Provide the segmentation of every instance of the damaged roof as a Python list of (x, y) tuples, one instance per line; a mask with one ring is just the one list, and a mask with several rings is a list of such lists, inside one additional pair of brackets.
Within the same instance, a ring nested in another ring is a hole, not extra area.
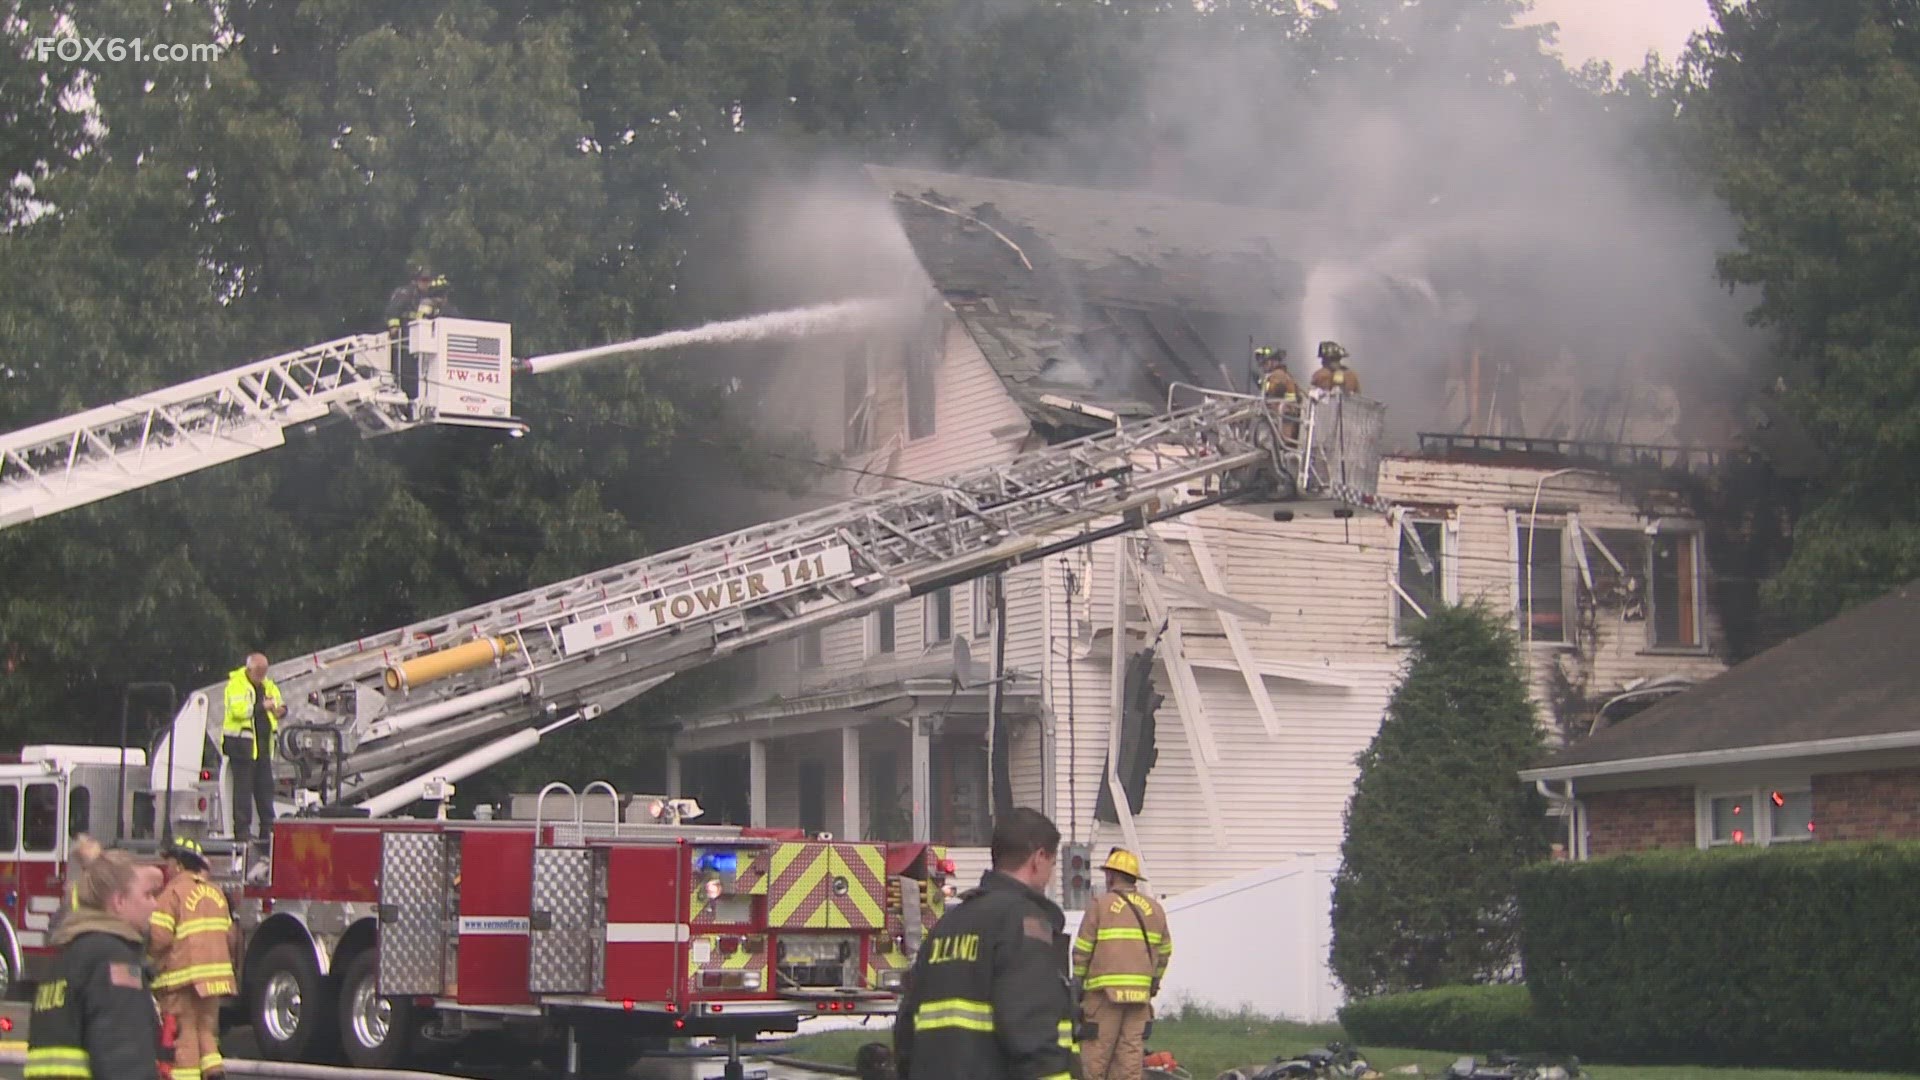
[[(1019, 403), (1041, 424), (1071, 426), (1088, 421), (1043, 402), (1050, 394), (1125, 415), (1155, 414), (1164, 408), (1167, 384), (1185, 382), (1219, 387), (1246, 377), (1245, 334), (1300, 300), (1307, 267), (1287, 255), (1324, 230), (1310, 214), (1192, 202), (1149, 194), (1075, 188), (868, 165), (867, 173), (889, 199), (922, 266)], [(1222, 318), (1238, 316), (1239, 340), (1230, 345)]]
[(1913, 703), (1920, 700), (1920, 667), (1912, 659), (1913, 626), (1920, 624), (1920, 581), (1914, 581), (1766, 651), (1691, 690), (1663, 700), (1631, 718), (1549, 756), (1524, 776), (1546, 779), (1587, 774), (1642, 772), (1700, 764), (1699, 755), (1778, 747), (1783, 757), (1803, 746), (1807, 754), (1823, 752), (1815, 743), (1920, 732), (1920, 720)]

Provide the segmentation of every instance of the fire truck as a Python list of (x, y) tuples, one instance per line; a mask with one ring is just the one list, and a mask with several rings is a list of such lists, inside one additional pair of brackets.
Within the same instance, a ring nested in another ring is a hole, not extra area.
[[(729, 1041), (728, 1077), (740, 1076), (737, 1039), (796, 1028), (806, 1016), (887, 1013), (922, 933), (939, 918), (953, 865), (935, 845), (860, 842), (779, 830), (697, 825), (698, 807), (673, 795), (623, 797), (605, 782), (518, 797), (501, 820), (450, 820), (446, 802), (458, 781), (633, 700), (680, 671), (1211, 505), (1237, 500), (1330, 499), (1371, 507), (1383, 408), (1340, 394), (1300, 403), (1283, 423), (1267, 401), (1224, 391), (1171, 387), (1166, 413), (955, 476), (782, 519), (274, 663), (270, 671), (290, 707), (277, 736), (276, 770), (288, 802), (267, 846), (234, 842), (219, 735), (222, 684), (188, 693), (168, 727), (146, 746), (26, 746), (0, 769), (0, 979), (30, 985), (46, 970), (72, 836), (84, 831), (155, 845), (180, 834), (202, 839), (229, 887), (237, 926), (242, 1008), (268, 1058), (390, 1067), (457, 1039), (503, 1035), (547, 1049), (568, 1067), (614, 1068), (668, 1038), (715, 1035)], [(510, 327), (444, 318), (411, 325), (404, 350), (380, 334), (349, 338), (0, 438), (0, 528), (276, 445), (286, 427), (329, 415), (350, 417), (372, 435), (435, 422), (517, 430), (510, 408)], [(397, 816), (425, 801), (441, 807), (432, 818)]]

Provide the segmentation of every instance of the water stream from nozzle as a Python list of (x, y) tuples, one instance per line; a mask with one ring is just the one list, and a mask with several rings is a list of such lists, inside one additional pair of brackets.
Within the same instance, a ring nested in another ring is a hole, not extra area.
[(515, 360), (516, 373), (540, 374), (607, 357), (707, 344), (725, 344), (802, 337), (838, 330), (853, 329), (910, 313), (911, 308), (898, 302), (878, 299), (855, 299), (765, 313), (739, 319), (727, 320), (594, 347)]

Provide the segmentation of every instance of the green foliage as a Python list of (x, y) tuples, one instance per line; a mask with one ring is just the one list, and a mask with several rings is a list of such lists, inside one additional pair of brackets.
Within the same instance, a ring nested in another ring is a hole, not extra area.
[(1689, 62), (1688, 114), (1702, 145), (1710, 147), (1722, 193), (1742, 224), (1741, 247), (1721, 263), (1727, 282), (1758, 287), (1760, 300), (1751, 317), (1778, 335), (1778, 368), (1791, 406), (1836, 463), (1815, 504), (1796, 527), (1791, 559), (1768, 593), (1772, 603), (1809, 625), (1920, 573), (1920, 478), (1910, 466), (1920, 452), (1920, 190), (1913, 183), (1920, 156), (1920, 29), (1907, 4), (1881, 0), (1754, 0), (1742, 5), (1716, 4), (1717, 29), (1698, 42)]
[(1489, 980), (1511, 965), (1518, 949), (1512, 878), (1520, 868), (1547, 855), (1543, 800), (1533, 788), (1513, 781), (1540, 744), (1512, 633), (1498, 617), (1478, 607), (1436, 609), (1414, 633), (1409, 665), (1377, 734), (1359, 760), (1359, 775), (1346, 817), (1346, 833), (1333, 894), (1331, 966), (1352, 997)]
[(1920, 914), (1920, 843), (1823, 843), (1755, 849), (1659, 852), (1529, 868), (1520, 877), (1524, 964), (1537, 1013), (1545, 1022), (1570, 1025), (1618, 1055), (1723, 1063), (1818, 1063), (1827, 1067), (1907, 1067), (1920, 1055), (1920, 983), (1914, 979), (1906, 942)]
[(1548, 1051), (1559, 1049), (1540, 1023), (1534, 1019), (1530, 994), (1524, 985), (1452, 986), (1385, 995), (1353, 1001), (1339, 1009), (1340, 1024), (1357, 1044), (1438, 1050), (1475, 1049), (1481, 1054), (1491, 1050), (1518, 1051)]

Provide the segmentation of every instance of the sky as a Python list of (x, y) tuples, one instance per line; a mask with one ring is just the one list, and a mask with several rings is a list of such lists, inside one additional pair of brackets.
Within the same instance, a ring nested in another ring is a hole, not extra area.
[(1710, 19), (1707, 0), (1533, 0), (1536, 20), (1557, 22), (1560, 27), (1559, 48), (1574, 67), (1592, 58), (1610, 61), (1616, 71), (1639, 68), (1648, 49), (1656, 50), (1669, 62), (1677, 56), (1691, 33), (1706, 27)]

